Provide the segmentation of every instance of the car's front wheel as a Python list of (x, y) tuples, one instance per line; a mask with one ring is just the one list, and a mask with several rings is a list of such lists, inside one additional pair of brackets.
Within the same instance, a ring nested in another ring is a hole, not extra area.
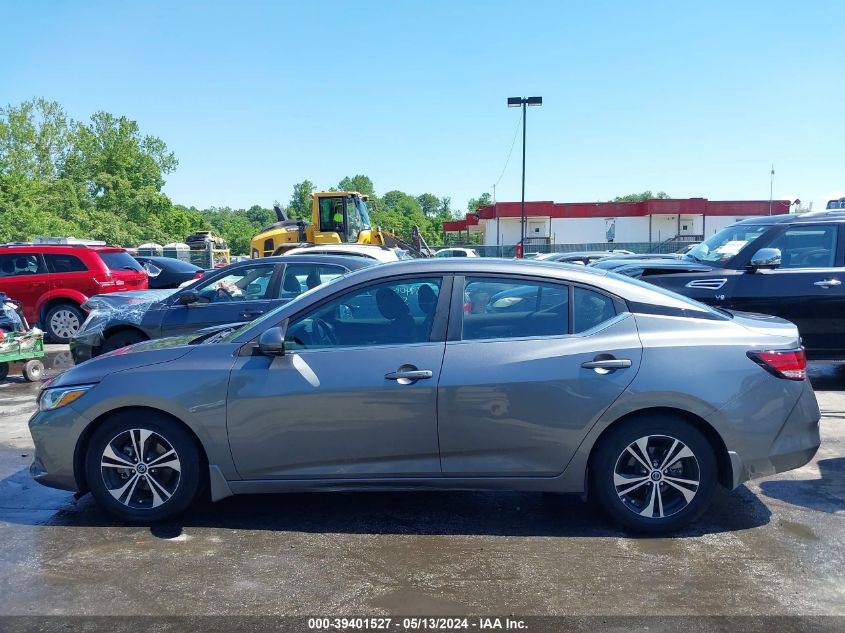
[(187, 509), (197, 497), (201, 481), (201, 461), (199, 452), (192, 437), (180, 424), (164, 415), (145, 412), (124, 412), (114, 416), (95, 431), (89, 443), (86, 456), (86, 473), (89, 490), (102, 507), (122, 520), (134, 522), (154, 522), (172, 518)]
[(663, 414), (656, 414), (627, 420), (612, 428), (597, 447), (591, 462), (591, 493), (609, 516), (629, 530), (647, 534), (662, 534), (678, 530), (696, 519), (707, 508), (717, 481), (717, 464), (711, 444), (695, 427), (681, 418)]

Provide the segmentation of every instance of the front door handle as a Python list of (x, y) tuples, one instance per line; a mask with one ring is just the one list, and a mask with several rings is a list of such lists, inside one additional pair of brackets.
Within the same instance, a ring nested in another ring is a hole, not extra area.
[(407, 370), (403, 371), (391, 372), (385, 375), (385, 379), (400, 381), (404, 379), (411, 380), (429, 379), (433, 377), (433, 372), (430, 370)]
[(245, 311), (240, 314), (241, 318), (247, 319), (251, 319), (261, 315), (266, 311), (260, 310), (262, 311)]
[(424, 379), (431, 379), (434, 373), (430, 370), (419, 370), (416, 366), (407, 364), (399, 367), (397, 371), (386, 374), (384, 379), (391, 380), (395, 380), (398, 384), (407, 385), (414, 384), (417, 380)]
[(584, 368), (593, 369), (619, 369), (631, 367), (632, 363), (630, 359), (607, 359), (603, 360), (597, 360), (585, 362), (580, 365)]
[(841, 285), (842, 282), (837, 279), (827, 279), (815, 282), (814, 281), (814, 285), (824, 288), (828, 288), (837, 286)]

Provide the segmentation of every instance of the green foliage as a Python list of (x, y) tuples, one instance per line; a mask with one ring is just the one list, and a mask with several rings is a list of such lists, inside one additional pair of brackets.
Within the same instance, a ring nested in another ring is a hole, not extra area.
[(653, 194), (649, 189), (641, 193), (635, 193), (617, 197), (612, 200), (612, 202), (640, 202), (652, 199), (667, 199), (671, 197), (663, 191), (658, 192), (657, 194)]
[(315, 185), (308, 179), (294, 185), (293, 192), (287, 211), (288, 215), (293, 218), (309, 220), (312, 218), (312, 200), (311, 193), (316, 190)]
[(490, 194), (485, 192), (477, 198), (472, 198), (468, 203), (467, 208), (468, 212), (473, 213), (477, 211), (479, 207), (488, 205), (492, 204), (492, 198)]
[[(104, 240), (115, 245), (133, 246), (150, 241), (162, 243), (182, 241), (195, 230), (210, 229), (225, 238), (234, 254), (248, 253), (251, 238), (276, 220), (273, 210), (256, 205), (248, 209), (212, 208), (204, 210), (172, 203), (162, 191), (166, 177), (179, 163), (161, 138), (143, 134), (135, 120), (98, 111), (86, 123), (71, 120), (58, 103), (37, 99), (0, 110), (0, 241), (25, 241), (41, 235), (72, 236)], [(409, 238), (415, 225), (428, 241), (439, 242), (443, 221), (452, 218), (450, 198), (427, 193), (415, 197), (400, 191), (388, 191), (381, 201), (377, 198), (372, 180), (365, 174), (342, 178), (336, 190), (357, 191), (370, 197), (373, 224)], [(305, 179), (295, 185), (286, 212), (292, 217), (311, 221), (313, 183)]]
[(357, 192), (370, 197), (371, 198), (375, 198), (375, 191), (372, 181), (368, 176), (362, 175), (355, 175), (357, 176), (343, 178), (338, 184), (336, 191), (346, 191)]

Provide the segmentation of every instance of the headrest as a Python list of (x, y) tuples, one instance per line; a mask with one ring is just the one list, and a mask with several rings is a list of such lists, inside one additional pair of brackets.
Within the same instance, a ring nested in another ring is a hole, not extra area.
[(409, 315), (409, 308), (397, 293), (393, 289), (382, 287), (376, 293), (377, 306), (383, 317), (388, 319), (393, 320)]

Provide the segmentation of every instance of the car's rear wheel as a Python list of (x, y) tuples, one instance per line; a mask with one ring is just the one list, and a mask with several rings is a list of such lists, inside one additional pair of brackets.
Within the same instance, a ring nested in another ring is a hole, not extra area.
[(69, 304), (59, 304), (49, 309), (45, 316), (45, 327), (47, 335), (53, 342), (62, 343), (68, 343), (74, 335), (75, 336), (84, 320), (83, 312), (77, 306)]
[(101, 353), (109, 352), (140, 342), (147, 340), (147, 337), (135, 330), (122, 330), (109, 335), (105, 339), (101, 348)]
[(89, 489), (99, 504), (110, 513), (125, 521), (136, 522), (154, 522), (169, 519), (186, 510), (197, 497), (201, 480), (201, 459), (196, 445), (189, 433), (176, 422), (164, 415), (145, 412), (126, 412), (114, 416), (95, 431), (89, 443), (86, 456), (86, 474)]
[(698, 518), (708, 505), (717, 481), (717, 465), (713, 449), (707, 439), (692, 425), (681, 418), (662, 414), (634, 418), (620, 423), (603, 437), (591, 460), (591, 492), (602, 508), (611, 518), (632, 531), (650, 534), (661, 534), (678, 530)]

